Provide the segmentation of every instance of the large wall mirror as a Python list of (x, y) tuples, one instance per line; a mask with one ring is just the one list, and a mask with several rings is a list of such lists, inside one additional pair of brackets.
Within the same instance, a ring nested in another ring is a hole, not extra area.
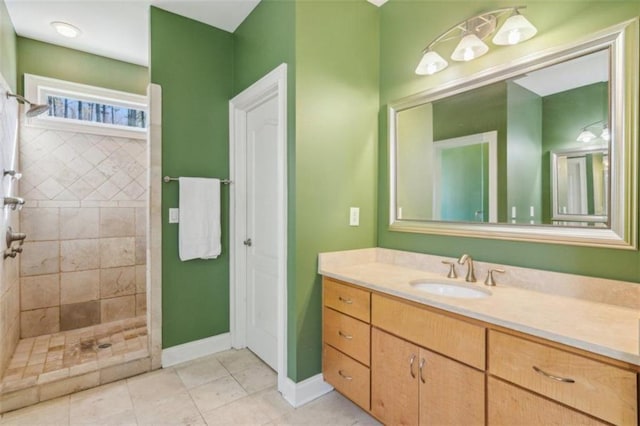
[(571, 46), (546, 51), (510, 64), (394, 102), (389, 108), (390, 176), (390, 230), (625, 248), (637, 248), (638, 21), (632, 20)]

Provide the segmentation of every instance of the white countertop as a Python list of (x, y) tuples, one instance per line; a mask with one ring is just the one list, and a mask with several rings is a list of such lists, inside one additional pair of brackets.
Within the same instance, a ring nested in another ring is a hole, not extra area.
[(441, 273), (436, 274), (422, 270), (367, 259), (362, 263), (320, 261), (319, 273), (323, 275), (370, 289), (462, 315), (592, 352), (640, 367), (640, 312), (636, 309), (501, 285), (490, 287), (484, 285), (480, 279), (471, 285), (490, 290), (492, 294), (485, 298), (467, 299), (433, 295), (411, 287), (410, 281), (426, 279), (465, 284), (464, 279), (449, 280)]

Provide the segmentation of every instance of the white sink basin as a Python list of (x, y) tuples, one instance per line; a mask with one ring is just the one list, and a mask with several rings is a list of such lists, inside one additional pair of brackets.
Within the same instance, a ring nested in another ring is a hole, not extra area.
[(414, 288), (431, 294), (449, 297), (471, 299), (488, 297), (492, 294), (489, 290), (479, 287), (468, 285), (439, 281), (421, 280), (411, 281), (410, 285)]

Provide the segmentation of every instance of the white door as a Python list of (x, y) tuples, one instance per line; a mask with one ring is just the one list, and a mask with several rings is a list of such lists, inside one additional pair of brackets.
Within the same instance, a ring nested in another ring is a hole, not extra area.
[(246, 215), (246, 246), (247, 344), (248, 348), (277, 371), (277, 344), (279, 263), (278, 253), (282, 230), (278, 219), (279, 209), (276, 200), (280, 199), (280, 187), (278, 179), (279, 162), (278, 153), (278, 97), (274, 96), (247, 112), (246, 145), (246, 180), (247, 184)]

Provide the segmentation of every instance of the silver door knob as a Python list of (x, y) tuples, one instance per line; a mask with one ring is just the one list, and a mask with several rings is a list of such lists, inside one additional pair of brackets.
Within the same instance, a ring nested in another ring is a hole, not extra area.
[(243, 243), (244, 245), (249, 247), (252, 246), (252, 242), (251, 238), (246, 239)]

